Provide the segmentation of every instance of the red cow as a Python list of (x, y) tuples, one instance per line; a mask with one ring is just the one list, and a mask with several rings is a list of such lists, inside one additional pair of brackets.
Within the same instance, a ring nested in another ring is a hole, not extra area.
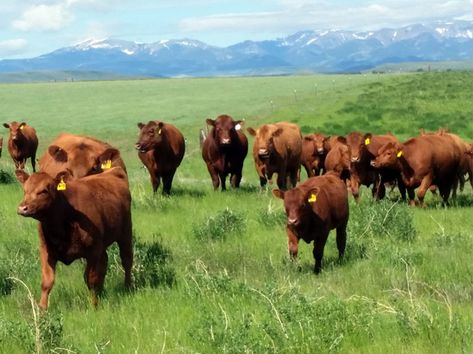
[(71, 178), (69, 172), (62, 172), (54, 178), (43, 172), (35, 173), (30, 176), (22, 170), (16, 170), (17, 179), (23, 184), (24, 197), (17, 210), (20, 215), (33, 218), (39, 221), (40, 254), (42, 273), (41, 297), (39, 305), (45, 310), (48, 306), (48, 297), (54, 283), (56, 265), (58, 261), (68, 265), (78, 258), (85, 258), (86, 264), (84, 278), (91, 293), (93, 305), (97, 305), (97, 294), (102, 290), (107, 268), (107, 247), (114, 242), (118, 243), (121, 259), (125, 272), (125, 286), (131, 286), (131, 274), (133, 258), (132, 243), (132, 227), (130, 207), (131, 201), (126, 172), (117, 166), (99, 174), (84, 177), (76, 180)]
[(59, 173), (66, 170), (70, 171), (74, 178), (80, 178), (91, 174), (98, 173), (106, 169), (113, 167), (121, 167), (126, 173), (126, 168), (118, 150), (106, 143), (92, 137), (77, 135), (66, 133), (61, 133), (50, 145), (39, 161), (39, 168), (41, 172), (45, 172), (54, 177)]
[(256, 130), (250, 127), (248, 131), (255, 139), (253, 150), (256, 170), (260, 178), (260, 183), (263, 187), (267, 182), (267, 180), (271, 180), (274, 173), (278, 173), (277, 183), (279, 188), (284, 189), (289, 185), (295, 186), (299, 177), (302, 151), (302, 138), (299, 127), (295, 124), (284, 122), (268, 124), (262, 126)]
[(287, 224), (288, 248), (291, 258), (296, 259), (298, 252), (298, 245), (300, 238), (307, 243), (314, 241), (313, 255), (315, 260), (314, 273), (320, 273), (322, 266), (322, 261), (324, 249), (330, 230), (336, 229), (336, 240), (340, 259), (344, 254), (347, 234), (346, 229), (349, 215), (347, 187), (334, 173), (330, 172), (324, 175), (310, 178), (295, 188), (285, 192), (281, 190), (272, 190), (275, 197), (283, 199), (287, 217)]
[(233, 188), (239, 188), (242, 175), (243, 164), (248, 151), (248, 143), (247, 138), (241, 130), (242, 120), (235, 121), (230, 115), (220, 115), (215, 120), (209, 119), (206, 120), (207, 124), (213, 128), (205, 139), (202, 145), (202, 157), (206, 165), (212, 180), (213, 187), (216, 191), (221, 184), (221, 191), (226, 190), (226, 177), (230, 173), (230, 183)]
[(324, 165), (326, 156), (328, 152), (324, 143), (326, 139), (325, 135), (318, 133), (313, 133), (315, 134), (310, 134), (303, 137), (302, 146), (301, 164), (303, 165), (307, 173), (308, 177), (312, 177), (320, 174), (324, 169)]
[(140, 130), (139, 138), (135, 146), (138, 151), (138, 156), (149, 172), (154, 193), (156, 193), (162, 177), (163, 180), (163, 194), (169, 195), (171, 190), (174, 175), (184, 156), (185, 150), (185, 141), (181, 132), (173, 125), (157, 121), (150, 121), (146, 124), (138, 123), (138, 127)]
[(2, 125), (10, 131), (8, 143), (8, 149), (17, 169), (24, 169), (25, 164), (27, 159), (30, 158), (33, 171), (35, 171), (36, 157), (36, 153), (38, 145), (38, 140), (35, 129), (24, 122), (20, 123), (14, 121), (10, 123), (5, 123)]
[(326, 157), (325, 162), (325, 171), (332, 171), (347, 184), (350, 177), (350, 151), (348, 146), (347, 146), (345, 137), (340, 136), (331, 142), (331, 147)]
[(428, 189), (433, 185), (437, 186), (445, 204), (447, 204), (450, 193), (454, 182), (457, 176), (461, 161), (462, 155), (460, 150), (451, 137), (438, 135), (426, 135), (414, 138), (402, 143), (396, 143), (390, 142), (380, 148), (378, 156), (372, 162), (373, 167), (386, 167), (398, 170), (407, 189), (411, 206), (415, 204), (414, 193), (414, 189), (418, 187), (417, 196), (422, 207), (424, 207), (424, 196)]

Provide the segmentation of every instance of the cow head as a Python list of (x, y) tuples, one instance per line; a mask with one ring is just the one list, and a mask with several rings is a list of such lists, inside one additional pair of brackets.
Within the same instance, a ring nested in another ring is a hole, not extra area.
[[(371, 134), (366, 134), (364, 137), (361, 133), (357, 132), (352, 132), (348, 134), (346, 138), (347, 144), (349, 146), (351, 154), (351, 162), (356, 163), (360, 161), (363, 150), (365, 149), (366, 143), (370, 144), (370, 140)], [(369, 138), (366, 136), (370, 136)]]
[(140, 130), (138, 141), (135, 145), (135, 148), (141, 152), (145, 152), (153, 149), (162, 142), (163, 138), (164, 126), (164, 122), (150, 121), (146, 124), (139, 122), (137, 125)]
[(402, 146), (397, 143), (389, 142), (380, 148), (378, 151), (377, 157), (371, 161), (371, 165), (376, 168), (394, 168), (397, 164), (398, 160), (402, 155)]
[(103, 153), (98, 153), (93, 148), (93, 147), (85, 143), (81, 143), (69, 151), (67, 151), (56, 145), (50, 145), (48, 148), (48, 152), (56, 162), (64, 165), (64, 169), (68, 169), (74, 178), (80, 178), (88, 175), (102, 172), (104, 170), (117, 165), (116, 161), (121, 158), (119, 151), (113, 148), (107, 148)]
[(235, 139), (237, 139), (237, 132), (241, 127), (242, 121), (240, 120), (236, 121), (231, 117), (227, 115), (221, 115), (214, 120), (210, 119), (211, 118), (206, 119), (206, 123), (213, 128), (210, 134), (212, 134), (215, 141), (220, 147), (230, 146)]
[(60, 173), (54, 178), (43, 172), (34, 173), (30, 176), (23, 170), (16, 170), (16, 176), (19, 182), (22, 184), (24, 192), (24, 197), (17, 209), (17, 213), (25, 217), (31, 217), (40, 220), (47, 215), (61, 190), (66, 189), (67, 182), (70, 178), (70, 173), (67, 171)]
[(247, 129), (250, 135), (255, 136), (255, 140), (254, 144), (258, 149), (257, 154), (260, 159), (268, 159), (274, 150), (274, 138), (278, 137), (283, 133), (283, 129), (273, 124), (264, 125), (256, 130), (251, 127)]
[(13, 142), (17, 142), (23, 138), (23, 134), (22, 131), (26, 125), (26, 123), (25, 122), (19, 123), (15, 121), (14, 122), (8, 123), (4, 123), (3, 126), (8, 129), (10, 130), (10, 137)]
[(277, 189), (272, 191), (274, 196), (283, 200), (287, 218), (287, 227), (299, 227), (304, 220), (307, 214), (311, 213), (313, 203), (315, 203), (320, 189), (316, 187), (308, 191), (305, 191), (298, 187), (285, 191)]

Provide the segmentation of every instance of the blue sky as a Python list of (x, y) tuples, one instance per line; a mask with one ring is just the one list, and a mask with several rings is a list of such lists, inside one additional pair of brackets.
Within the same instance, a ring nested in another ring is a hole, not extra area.
[(247, 39), (256, 40), (277, 38), (292, 34), (300, 30), (333, 29), (369, 30), (430, 21), (460, 19), (473, 20), (473, 0), (276, 0), (236, 0), (157, 0), (153, 1), (135, 0), (0, 0), (0, 58), (32, 57), (91, 38), (100, 39), (108, 37), (144, 42), (154, 42), (164, 39), (195, 38), (212, 45), (225, 46)]

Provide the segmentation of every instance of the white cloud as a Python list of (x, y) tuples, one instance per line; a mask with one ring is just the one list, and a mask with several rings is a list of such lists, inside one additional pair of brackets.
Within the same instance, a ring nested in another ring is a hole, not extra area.
[(58, 4), (48, 5), (40, 4), (42, 5), (31, 6), (24, 12), (19, 20), (15, 20), (12, 24), (14, 28), (23, 31), (56, 31), (62, 28), (72, 20), (73, 16), (72, 14), (64, 4)]
[(27, 50), (28, 46), (28, 42), (24, 39), (18, 38), (20, 39), (12, 39), (8, 40), (0, 41), (0, 57), (6, 57), (10, 56), (24, 53)]
[(473, 0), (419, 0), (415, 1), (406, 0), (365, 1), (358, 4), (344, 0), (334, 1), (280, 0), (281, 7), (278, 11), (254, 13), (232, 13), (201, 17), (188, 18), (181, 21), (178, 27), (184, 32), (192, 33), (207, 31), (237, 31), (241, 30), (252, 31), (270, 31), (287, 32), (305, 29), (326, 29), (330, 28), (363, 30), (404, 25), (416, 22), (424, 22), (442, 19), (448, 19), (473, 14)]

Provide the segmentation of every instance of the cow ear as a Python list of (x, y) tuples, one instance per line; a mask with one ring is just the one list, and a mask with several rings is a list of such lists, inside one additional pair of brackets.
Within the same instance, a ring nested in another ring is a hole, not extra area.
[(284, 199), (284, 196), (285, 192), (279, 189), (274, 189), (273, 191), (272, 189), (272, 193), (276, 198), (283, 199)]
[(68, 159), (67, 152), (63, 150), (63, 149), (56, 145), (52, 145), (48, 147), (48, 151), (51, 156), (58, 162), (62, 162), (63, 163), (67, 162)]
[(16, 177), (19, 182), (23, 185), (27, 180), (29, 177), (29, 176), (24, 170), (18, 169), (15, 172)]
[(96, 159), (98, 160), (98, 164), (102, 166), (102, 169), (107, 169), (112, 167), (111, 165), (113, 161), (114, 161), (119, 158), (120, 158), (120, 151), (114, 148), (108, 148)]
[(337, 139), (337, 141), (343, 144), (347, 144), (347, 141), (345, 137), (343, 136), (338, 136)]
[(10, 125), (7, 123), (3, 123), (3, 126), (8, 129), (10, 128)]
[(318, 195), (320, 191), (320, 189), (319, 187), (315, 187), (308, 192), (307, 197), (307, 201), (309, 204), (313, 204), (317, 202)]
[(21, 122), (19, 125), (19, 129), (24, 129), (22, 128), (27, 125), (26, 124), (25, 122)]
[(278, 128), (272, 135), (273, 137), (277, 137), (281, 135), (283, 131), (283, 129), (282, 128)]
[(256, 132), (254, 128), (250, 127), (247, 128), (248, 133), (252, 136), (256, 136)]
[(67, 169), (66, 170), (59, 172), (54, 179), (56, 184), (59, 184), (61, 181), (66, 182), (72, 179), (73, 175), (71, 170)]
[(211, 126), (215, 126), (215, 120), (213, 120), (209, 118), (206, 119), (206, 124)]
[(140, 121), (137, 125), (140, 130), (146, 125), (141, 122)]

